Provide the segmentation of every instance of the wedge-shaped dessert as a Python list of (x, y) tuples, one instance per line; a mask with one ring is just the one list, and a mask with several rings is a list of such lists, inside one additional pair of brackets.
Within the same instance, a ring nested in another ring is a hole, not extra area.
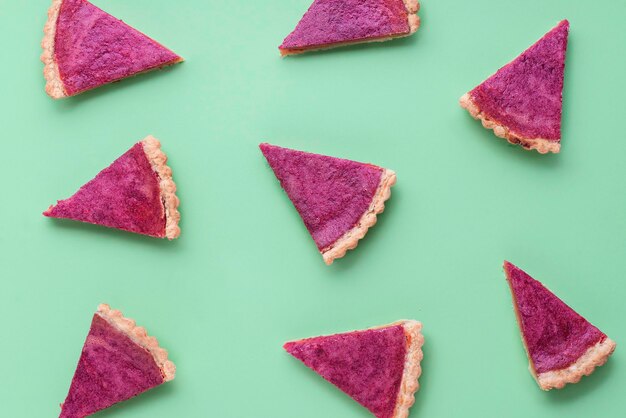
[(480, 119), (484, 127), (493, 130), (496, 136), (507, 139), (511, 144), (518, 144), (529, 150), (534, 149), (541, 153), (556, 153), (560, 152), (563, 78), (569, 27), (568, 20), (563, 20), (542, 38), (510, 63), (500, 69), (493, 75), (460, 99), (460, 104), (476, 119)]
[(136, 144), (93, 179), (84, 185), (70, 198), (59, 201), (44, 212), (45, 217), (64, 218), (161, 238), (175, 239), (181, 233), (178, 224), (180, 217), (178, 210), (179, 201), (175, 193), (176, 187), (172, 179), (172, 171), (166, 164), (167, 158), (160, 148), (160, 142), (151, 135)]
[(279, 49), (282, 56), (304, 53), (308, 51), (319, 50), (360, 43), (386, 41), (391, 39), (409, 36), (418, 29), (420, 21), (417, 15), (419, 8), (418, 0), (315, 0), (293, 31), (284, 40)]
[(168, 360), (168, 352), (160, 347), (156, 338), (148, 336), (145, 329), (136, 325), (134, 320), (123, 317), (120, 311), (110, 309), (109, 305), (101, 304), (94, 315), (67, 397), (61, 407), (60, 418), (82, 418), (107, 408), (117, 403), (131, 398), (173, 379), (176, 371), (174, 364)]
[(515, 311), (520, 328), (525, 348), (529, 358), (529, 368), (541, 389), (563, 388), (567, 383), (577, 383), (582, 376), (591, 374), (597, 366), (603, 365), (615, 349), (615, 342), (562, 301), (539, 282), (517, 267), (505, 260), (504, 269), (512, 293)]
[(54, 0), (48, 12), (48, 20), (45, 26), (42, 44), (43, 51), (41, 58), (44, 64), (44, 75), (47, 81), (46, 91), (51, 97), (56, 99), (75, 95), (100, 86), (142, 73), (180, 62), (182, 58), (160, 44), (85, 0)]
[(369, 164), (294, 150), (263, 143), (260, 148), (288, 196), (295, 206), (317, 246), (326, 264), (331, 264), (333, 260), (344, 256), (347, 250), (355, 248), (359, 241), (376, 222), (378, 214), (384, 211), (384, 203), (390, 196), (390, 188), (395, 184), (396, 176), (393, 171)]
[(418, 389), (418, 379), (421, 373), (422, 347), (424, 339), (421, 333), (421, 323), (413, 320), (405, 320), (390, 324), (365, 330), (311, 338), (286, 343), (283, 348), (293, 356), (369, 410), (376, 418), (406, 418), (414, 401), (414, 394)]

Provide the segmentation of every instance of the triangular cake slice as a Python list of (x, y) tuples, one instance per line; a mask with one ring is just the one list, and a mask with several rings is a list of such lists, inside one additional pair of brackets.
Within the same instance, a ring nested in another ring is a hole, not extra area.
[(404, 320), (391, 324), (364, 330), (326, 336), (315, 337), (286, 343), (284, 347), (286, 351), (358, 402), (378, 418), (406, 418), (414, 401), (414, 394), (418, 389), (418, 379), (421, 373), (422, 347), (424, 339), (421, 333), (422, 323), (412, 320)]
[(390, 196), (390, 188), (396, 183), (396, 176), (393, 171), (370, 164), (289, 149), (263, 143), (260, 148), (279, 181), (299, 213), (316, 244), (326, 263), (331, 264), (333, 260), (344, 256), (347, 250), (355, 248), (359, 241), (376, 222), (378, 214), (384, 211), (384, 203)]
[(615, 349), (615, 342), (562, 301), (539, 282), (517, 267), (505, 260), (504, 269), (512, 294), (516, 315), (529, 359), (529, 369), (543, 391), (563, 387), (568, 383), (577, 383), (582, 376), (591, 374), (597, 366), (603, 365)]
[(295, 28), (284, 40), (279, 49), (282, 56), (304, 53), (308, 51), (319, 50), (354, 44), (370, 42), (379, 42), (411, 35), (418, 29), (420, 21), (417, 15), (419, 8), (418, 0), (315, 0)]
[(514, 60), (500, 69), (493, 75), (461, 98), (459, 103), (476, 119), (480, 119), (484, 127), (493, 130), (496, 136), (507, 139), (511, 144), (518, 144), (529, 150), (534, 149), (541, 153), (556, 153), (560, 152), (561, 130), (562, 100), (565, 60), (569, 28), (568, 20), (563, 20), (543, 37)]
[(103, 170), (93, 179), (84, 185), (70, 198), (59, 201), (44, 212), (45, 217), (64, 218), (161, 238), (173, 239), (179, 237), (180, 231), (178, 224), (180, 217), (178, 210), (179, 200), (176, 195), (176, 186), (172, 179), (172, 171), (166, 164), (167, 158), (160, 148), (160, 142), (153, 136), (149, 136), (137, 143), (108, 167)]
[(85, 0), (54, 0), (48, 12), (48, 20), (45, 26), (42, 44), (43, 51), (41, 58), (44, 64), (44, 75), (47, 81), (46, 91), (51, 97), (56, 99), (75, 95), (94, 88), (129, 77), (183, 61), (181, 57), (140, 32)]
[(120, 311), (110, 309), (109, 305), (101, 304), (94, 315), (67, 397), (61, 407), (60, 418), (83, 418), (123, 401), (131, 398), (173, 379), (175, 375), (175, 365), (169, 360), (167, 351), (160, 347), (156, 338), (148, 336), (145, 329), (136, 325), (134, 320), (123, 317)]

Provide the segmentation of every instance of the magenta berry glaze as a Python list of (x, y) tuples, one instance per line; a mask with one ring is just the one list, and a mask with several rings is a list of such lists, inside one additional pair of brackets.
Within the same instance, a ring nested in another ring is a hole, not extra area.
[(527, 348), (537, 373), (566, 368), (578, 359), (587, 349), (606, 338), (606, 335), (573, 310), (536, 280), (520, 269), (509, 262), (505, 262), (504, 268), (513, 294), (519, 316), (520, 325)]
[(380, 182), (383, 169), (374, 165), (278, 147), (268, 144), (261, 144), (260, 148), (281, 184), (301, 216), (319, 250), (324, 250), (357, 224), (362, 215), (367, 211)]
[(55, 59), (58, 65), (60, 76), (67, 94), (71, 95), (142, 72), (157, 68), (180, 61), (179, 56), (151, 39), (85, 0), (63, 0), (58, 17), (55, 38)]
[(525, 138), (538, 138), (559, 141), (561, 136), (562, 91), (569, 25), (568, 20), (563, 20), (554, 28), (517, 58), (470, 92), (473, 101), (487, 117), (509, 128), (513, 133)]
[(45, 212), (45, 216), (70, 219), (110, 227), (161, 238), (165, 236), (165, 229), (166, 221), (159, 183), (159, 178), (152, 168), (146, 156), (141, 143), (137, 143), (108, 167), (100, 172), (97, 176), (78, 190), (72, 197), (60, 201)]
[(283, 346), (287, 352), (301, 361), (307, 366), (349, 395), (379, 418), (389, 418), (393, 416), (404, 370), (404, 364), (406, 353), (406, 339), (402, 325), (395, 325), (390, 327), (311, 338), (287, 343)]
[(82, 418), (119, 402), (133, 397), (164, 382), (163, 376), (160, 369), (149, 352), (133, 342), (129, 337), (116, 329), (96, 313), (93, 319), (68, 395), (62, 406), (61, 418)]
[(337, 43), (379, 38), (409, 33), (408, 14), (403, 0), (315, 0), (291, 34), (287, 36), (279, 48), (284, 49), (295, 49), (319, 46)]

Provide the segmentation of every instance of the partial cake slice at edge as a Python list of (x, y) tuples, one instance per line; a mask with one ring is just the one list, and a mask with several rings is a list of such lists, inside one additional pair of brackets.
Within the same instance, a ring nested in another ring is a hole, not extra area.
[(366, 234), (370, 227), (374, 226), (377, 221), (377, 215), (383, 212), (385, 208), (385, 201), (389, 199), (391, 195), (391, 188), (396, 182), (396, 174), (393, 170), (383, 169), (378, 187), (367, 210), (361, 217), (356, 225), (345, 233), (327, 248), (321, 251), (325, 264), (330, 265), (336, 259), (345, 256), (346, 252), (357, 247), (359, 242)]
[(175, 364), (168, 359), (168, 352), (159, 346), (158, 340), (154, 337), (148, 335), (145, 328), (136, 325), (136, 322), (132, 319), (124, 317), (122, 313), (118, 310), (111, 309), (109, 305), (105, 304), (99, 304), (97, 311), (98, 315), (119, 331), (128, 336), (133, 342), (147, 350), (152, 356), (155, 362), (162, 372), (164, 383), (175, 379), (176, 369)]
[(474, 119), (479, 120), (486, 129), (492, 129), (496, 136), (505, 139), (510, 143), (515, 145), (519, 145), (528, 150), (536, 150), (542, 154), (550, 153), (560, 153), (560, 142), (552, 140), (540, 138), (526, 138), (511, 132), (509, 128), (492, 120), (480, 110), (471, 98), (470, 94), (466, 93), (459, 100), (460, 105), (467, 110)]
[[(100, 304), (95, 312), (67, 395), (61, 406), (60, 418), (80, 418), (88, 416), (139, 395), (144, 392), (174, 379), (177, 367), (168, 359), (168, 351), (160, 347), (157, 338), (148, 335), (145, 328), (136, 325), (134, 320), (124, 317), (120, 311), (111, 309), (108, 304)], [(112, 369), (102, 365), (115, 365)]]
[(325, 50), (331, 49), (339, 47), (366, 43), (379, 42), (383, 42), (391, 40), (410, 36), (417, 31), (420, 25), (420, 19), (417, 14), (420, 8), (419, 0), (403, 0), (408, 13), (407, 17), (407, 21), (409, 28), (409, 32), (402, 34), (382, 37), (335, 43), (328, 45), (323, 45), (318, 47), (306, 48), (296, 48), (292, 49), (286, 48), (279, 48), (281, 56), (297, 55), (309, 52)]

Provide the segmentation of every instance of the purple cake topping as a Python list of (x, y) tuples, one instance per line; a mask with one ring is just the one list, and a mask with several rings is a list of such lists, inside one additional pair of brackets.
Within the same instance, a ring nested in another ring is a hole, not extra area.
[(70, 198), (60, 201), (44, 213), (45, 216), (70, 219), (110, 227), (161, 238), (165, 236), (165, 229), (166, 221), (164, 207), (162, 201), (158, 175), (152, 168), (146, 156), (141, 143), (137, 143), (129, 150), (82, 187)]
[(403, 0), (315, 0), (298, 24), (292, 33), (287, 36), (279, 48), (284, 49), (291, 49), (308, 48), (338, 43), (380, 38), (409, 33), (408, 13)]
[(76, 371), (67, 397), (62, 406), (61, 418), (82, 418), (122, 401), (133, 397), (165, 382), (160, 369), (149, 352), (135, 343), (125, 334), (119, 331), (96, 313), (93, 318), (90, 330), (84, 345)]
[(505, 262), (505, 271), (512, 291), (518, 314), (521, 329), (528, 351), (536, 372), (541, 373), (565, 368), (572, 364), (592, 346), (605, 339), (607, 336), (567, 305), (536, 280), (520, 269), (509, 262)]
[(267, 144), (261, 144), (260, 148), (284, 189), (298, 211), (319, 249), (324, 250), (357, 224), (362, 215), (367, 211), (378, 187), (382, 174), (382, 168), (369, 164), (283, 148)]
[(377, 418), (389, 418), (393, 416), (403, 374), (406, 351), (406, 339), (402, 325), (395, 325), (389, 327), (313, 338), (286, 343), (284, 347), (287, 352), (301, 361), (354, 399), (373, 413)]
[(58, 17), (55, 38), (55, 57), (64, 87), (68, 96), (133, 75), (179, 61), (180, 57), (160, 44), (85, 0), (63, 0)]
[(557, 141), (561, 139), (561, 119), (563, 80), (569, 25), (568, 20), (564, 20), (513, 61), (499, 70), (491, 77), (470, 92), (471, 99), (487, 117), (509, 128), (512, 133), (524, 138), (540, 138)]

